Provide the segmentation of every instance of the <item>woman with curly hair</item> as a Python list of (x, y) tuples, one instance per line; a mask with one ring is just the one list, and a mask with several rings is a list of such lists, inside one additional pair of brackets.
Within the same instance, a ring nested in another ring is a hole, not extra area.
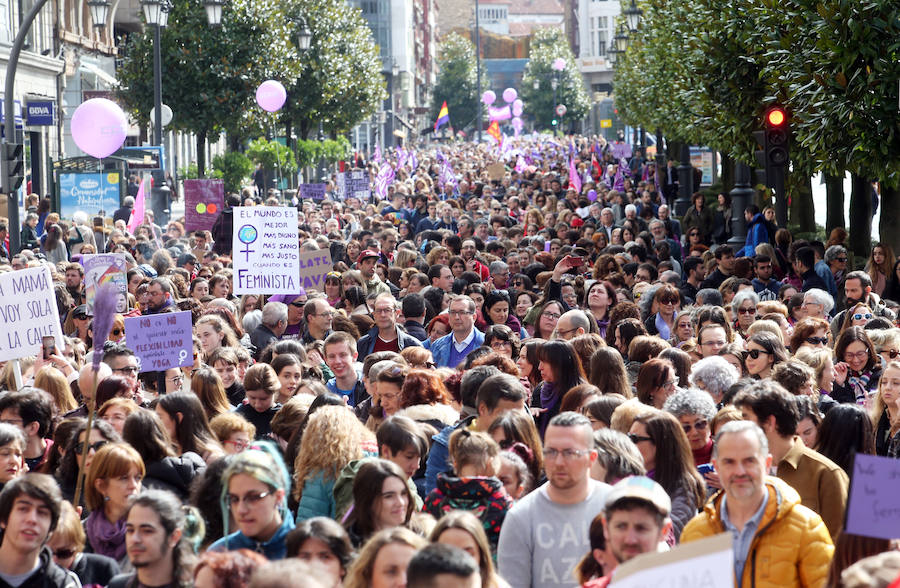
[(823, 319), (815, 317), (807, 317), (797, 322), (794, 326), (793, 332), (790, 339), (790, 350), (795, 354), (803, 347), (808, 347), (822, 349), (828, 347), (830, 338), (830, 326), (828, 322)]
[(594, 265), (593, 274), (593, 278), (599, 282), (606, 279), (609, 275), (617, 273), (621, 271), (621, 267), (613, 255), (609, 254), (601, 254), (598, 257)]
[(340, 472), (350, 461), (378, 454), (373, 434), (363, 426), (351, 411), (342, 406), (323, 406), (310, 417), (304, 431), (299, 452), (294, 465), (294, 496), (298, 501), (297, 522), (317, 516), (335, 517), (333, 486)]
[(450, 254), (450, 250), (443, 246), (436, 246), (429, 251), (425, 259), (426, 263), (429, 267), (438, 264), (449, 265), (451, 256)]

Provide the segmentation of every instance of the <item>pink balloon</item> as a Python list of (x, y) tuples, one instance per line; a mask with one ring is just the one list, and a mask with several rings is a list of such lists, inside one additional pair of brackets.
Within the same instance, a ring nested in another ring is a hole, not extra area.
[(268, 112), (276, 112), (284, 105), (287, 96), (285, 88), (280, 82), (273, 80), (267, 80), (260, 85), (256, 92), (256, 99), (257, 103), (260, 107)]
[(524, 104), (521, 99), (516, 99), (512, 105), (512, 114), (517, 117), (521, 115), (524, 109)]
[(102, 98), (95, 98), (87, 101), (78, 106), (71, 119), (71, 129), (74, 140), (81, 150), (97, 158), (104, 158), (118, 150), (125, 141), (128, 124), (125, 114), (119, 106), (110, 100)]
[(517, 91), (513, 88), (508, 88), (504, 90), (502, 95), (505, 102), (510, 103), (516, 100), (517, 96)]
[(552, 64), (552, 69), (557, 71), (561, 71), (565, 69), (566, 63), (565, 59), (561, 58), (556, 58)]
[(517, 115), (516, 117), (512, 119), (512, 123), (513, 128), (517, 130), (521, 130), (523, 126), (523, 121)]
[(493, 91), (489, 90), (484, 92), (482, 96), (482, 102), (486, 105), (490, 106), (492, 104), (496, 101), (496, 95)]

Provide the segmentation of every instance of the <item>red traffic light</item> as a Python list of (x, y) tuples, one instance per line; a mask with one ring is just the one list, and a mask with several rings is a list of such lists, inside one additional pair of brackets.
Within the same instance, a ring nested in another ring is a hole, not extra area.
[(767, 112), (766, 117), (769, 124), (773, 126), (781, 126), (786, 120), (786, 114), (784, 110), (780, 108), (773, 108)]

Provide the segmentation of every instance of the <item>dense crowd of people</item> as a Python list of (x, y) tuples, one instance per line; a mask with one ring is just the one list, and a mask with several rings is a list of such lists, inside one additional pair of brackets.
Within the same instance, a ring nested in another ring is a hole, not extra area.
[[(886, 244), (876, 244), (867, 263), (852, 263), (840, 227), (824, 242), (800, 240), (775, 223), (772, 208), (746, 207), (746, 241), (735, 246), (729, 194), (697, 192), (679, 219), (673, 212), (677, 175), (640, 158), (615, 159), (614, 148), (598, 138), (533, 136), (498, 146), (463, 144), (380, 155), (366, 165), (373, 181), (389, 165), (395, 177), (382, 201), (345, 198), (332, 180), (320, 202), (248, 189), (226, 197), (227, 208), (212, 230), (186, 231), (183, 218), (158, 227), (151, 212), (131, 234), (128, 199), (100, 243), (82, 215), (63, 220), (35, 195), (27, 200), (21, 251), (8, 255), (6, 225), (0, 225), (2, 272), (47, 265), (53, 278), (64, 347), (6, 363), (0, 371), (0, 586), (152, 586), (503, 587), (608, 586), (621, 562), (724, 532), (732, 534), (736, 586), (888, 586), (900, 576), (900, 554), (892, 541), (844, 533), (850, 474), (857, 454), (900, 457), (900, 263)], [(232, 294), (232, 209), (238, 206), (296, 206), (300, 251), (329, 250), (333, 263), (320, 291)], [(126, 332), (125, 317), (187, 311), (192, 316), (192, 365), (157, 372), (143, 371)], [(122, 254), (127, 265), (128, 310), (114, 316), (109, 332), (96, 332), (85, 290), (82, 256), (101, 250)]]

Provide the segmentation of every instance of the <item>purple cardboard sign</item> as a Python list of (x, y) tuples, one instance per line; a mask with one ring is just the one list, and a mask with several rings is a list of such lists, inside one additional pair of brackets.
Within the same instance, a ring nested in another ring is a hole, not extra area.
[(326, 191), (326, 184), (322, 183), (313, 183), (311, 184), (299, 184), (299, 197), (304, 198), (311, 199), (315, 201), (321, 201), (325, 199)]
[(185, 214), (185, 230), (189, 232), (199, 230), (211, 230), (224, 206), (224, 185), (223, 180), (207, 179), (184, 180)]
[(627, 159), (632, 156), (632, 148), (630, 144), (617, 142), (610, 144), (610, 150), (617, 161), (624, 158)]
[(900, 478), (900, 460), (884, 457), (857, 453), (854, 460), (853, 473), (851, 478), (847, 506), (845, 532), (864, 536), (888, 539), (900, 537), (900, 494), (897, 489)]
[(171, 368), (193, 365), (192, 333), (191, 311), (180, 312), (125, 318), (125, 330), (128, 347), (134, 351), (139, 363), (140, 372), (161, 371)]

